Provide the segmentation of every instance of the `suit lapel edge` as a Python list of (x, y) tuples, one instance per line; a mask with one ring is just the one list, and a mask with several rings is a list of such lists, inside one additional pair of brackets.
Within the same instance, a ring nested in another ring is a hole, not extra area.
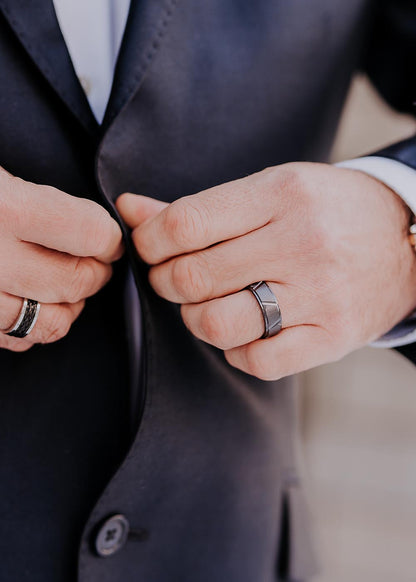
[[(114, 75), (113, 85), (103, 122), (103, 130), (107, 129), (121, 111), (138, 91), (150, 66), (159, 50), (179, 0), (160, 0), (159, 6), (155, 8), (156, 0), (148, 0), (141, 3), (132, 0), (125, 31)], [(151, 10), (155, 10), (155, 14), (151, 14)]]
[(37, 3), (22, 7), (21, 2), (14, 0), (0, 0), (0, 10), (20, 43), (36, 67), (67, 107), (90, 133), (96, 134), (98, 125), (90, 108), (84, 92), (78, 80), (56, 17), (52, 2), (42, 0)]

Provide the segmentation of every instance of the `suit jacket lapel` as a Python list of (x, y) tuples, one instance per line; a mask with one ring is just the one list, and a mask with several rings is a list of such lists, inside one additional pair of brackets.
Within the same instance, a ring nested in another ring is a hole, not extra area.
[(61, 33), (54, 9), (52, 0), (0, 0), (0, 9), (28, 54), (40, 71), (67, 106), (87, 130), (93, 133), (97, 132), (98, 125), (89, 106), (88, 101), (78, 80), (69, 55), (65, 42)]
[(139, 89), (148, 70), (163, 41), (167, 29), (174, 11), (179, 0), (131, 0), (130, 10), (115, 72), (113, 86), (108, 105), (103, 122), (103, 131), (107, 128), (121, 110), (131, 99)]
[[(0, 9), (28, 54), (43, 75), (70, 110), (91, 133), (97, 133), (98, 126), (75, 72), (57, 20), (52, 0), (0, 0)], [(104, 132), (120, 111), (130, 100), (139, 88), (162, 42), (175, 8), (179, 0), (131, 0), (130, 11), (115, 72), (113, 87), (102, 126)]]

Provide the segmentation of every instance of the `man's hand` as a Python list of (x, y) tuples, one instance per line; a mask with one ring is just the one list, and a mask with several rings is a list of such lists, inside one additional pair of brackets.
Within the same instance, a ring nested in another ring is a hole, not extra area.
[(122, 255), (121, 234), (119, 226), (102, 207), (91, 201), (74, 197), (49, 186), (36, 185), (17, 178), (0, 169), (0, 330), (6, 330), (15, 322), (22, 305), (22, 298), (34, 299), (42, 304), (37, 323), (29, 335), (23, 339), (14, 338), (0, 332), (0, 347), (16, 351), (25, 351), (35, 343), (48, 343), (56, 341), (66, 335), (74, 321), (83, 309), (86, 297), (93, 295), (110, 279), (112, 272), (110, 263)]
[[(145, 197), (123, 194), (116, 203), (122, 216), (133, 229), (133, 239), (140, 256), (151, 265), (150, 282), (157, 293), (168, 300), (182, 304), (182, 315), (186, 325), (195, 336), (225, 351), (225, 357), (232, 366), (263, 379), (275, 379), (334, 360), (382, 335), (416, 307), (416, 273), (414, 253), (407, 239), (409, 213), (400, 199), (385, 185), (358, 171), (342, 169), (322, 164), (292, 163), (264, 170), (257, 174), (180, 199), (169, 205)], [(263, 318), (257, 302), (246, 286), (261, 280), (267, 282), (279, 301), (283, 318), (283, 330), (273, 338), (259, 340), (264, 330)]]

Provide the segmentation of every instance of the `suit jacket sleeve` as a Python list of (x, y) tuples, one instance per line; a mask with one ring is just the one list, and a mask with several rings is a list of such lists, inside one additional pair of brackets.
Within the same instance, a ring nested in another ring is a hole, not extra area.
[(390, 104), (398, 110), (415, 114), (416, 86), (416, 76), (414, 70), (414, 66), (416, 54), (416, 2), (412, 0), (374, 0), (372, 4), (370, 28), (370, 33), (367, 37), (362, 59), (362, 67), (368, 74), (379, 91)]
[[(377, 0), (372, 2), (372, 9), (369, 14), (371, 21), (362, 56), (361, 67), (369, 76), (375, 86), (388, 103), (401, 112), (409, 113), (416, 116), (416, 76), (415, 72), (416, 52), (416, 0)], [(404, 163), (416, 170), (416, 135), (375, 153)]]
[[(370, 31), (365, 44), (362, 59), (362, 69), (366, 72), (377, 89), (390, 105), (399, 111), (416, 115), (416, 76), (414, 68), (416, 60), (416, 0), (376, 0), (372, 5)], [(416, 135), (403, 141), (391, 145), (374, 154), (386, 157), (402, 162), (416, 170)], [(416, 342), (396, 349), (416, 365)]]

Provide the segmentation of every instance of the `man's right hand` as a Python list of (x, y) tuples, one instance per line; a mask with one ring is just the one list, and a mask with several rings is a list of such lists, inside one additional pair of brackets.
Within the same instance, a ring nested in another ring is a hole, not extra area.
[[(82, 311), (86, 298), (94, 294), (106, 284), (112, 275), (111, 263), (121, 257), (123, 252), (121, 229), (105, 209), (92, 201), (71, 196), (50, 186), (37, 185), (12, 176), (0, 167), (0, 347), (14, 351), (25, 351), (36, 343), (49, 343), (59, 340), (67, 334), (72, 324)], [(29, 298), (42, 303), (37, 323), (29, 335), (22, 339), (11, 337), (2, 332), (14, 324), (22, 307), (22, 298)]]

